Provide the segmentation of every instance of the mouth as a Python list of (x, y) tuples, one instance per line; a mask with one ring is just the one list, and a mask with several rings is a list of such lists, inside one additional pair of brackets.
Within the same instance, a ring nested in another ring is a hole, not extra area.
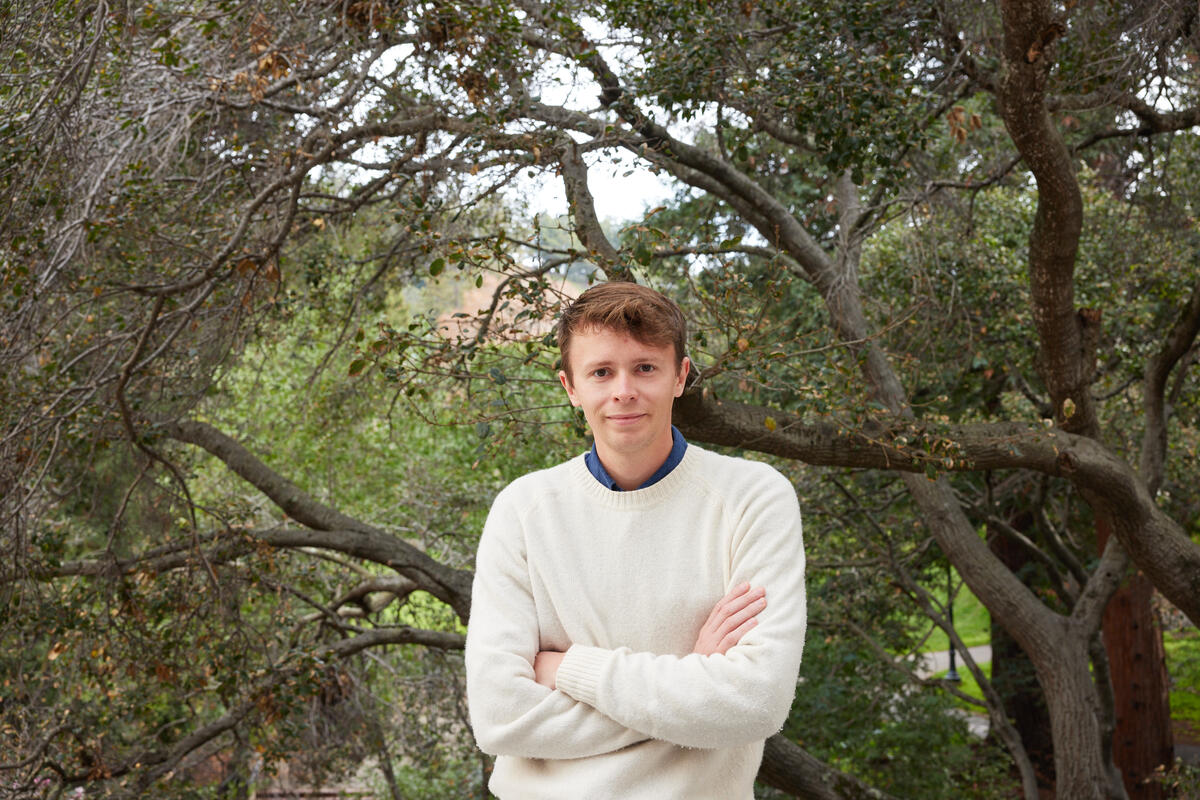
[(645, 414), (622, 414), (620, 415), (610, 415), (608, 418), (609, 422), (615, 425), (627, 425), (636, 423), (645, 417)]

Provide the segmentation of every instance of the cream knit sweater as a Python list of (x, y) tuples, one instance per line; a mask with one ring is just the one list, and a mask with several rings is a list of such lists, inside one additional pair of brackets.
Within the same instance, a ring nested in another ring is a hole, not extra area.
[[(797, 501), (791, 484), (770, 466), (720, 455), (690, 444), (681, 463), (659, 483), (633, 492), (615, 492), (602, 487), (588, 471), (582, 456), (514, 481), (495, 500), (480, 541), (466, 649), (467, 687), (471, 721), (480, 748), (498, 756), (489, 787), (501, 800), (681, 798), (750, 800), (765, 738), (780, 729), (793, 697), (806, 625), (802, 531)], [(703, 656), (690, 653), (699, 630), (717, 600), (743, 580), (766, 588), (767, 605), (754, 628), (724, 655)], [(536, 683), (532, 665), (538, 650), (566, 650), (554, 692)]]

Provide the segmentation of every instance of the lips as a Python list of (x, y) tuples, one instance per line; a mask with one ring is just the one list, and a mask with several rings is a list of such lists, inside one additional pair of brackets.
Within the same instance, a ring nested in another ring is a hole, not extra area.
[(633, 424), (645, 418), (647, 414), (637, 414), (609, 415), (607, 419), (611, 423), (615, 425), (628, 425)]

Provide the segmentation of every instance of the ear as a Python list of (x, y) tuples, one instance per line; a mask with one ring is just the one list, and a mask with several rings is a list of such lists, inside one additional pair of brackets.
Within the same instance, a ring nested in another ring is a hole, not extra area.
[(690, 369), (690, 359), (685, 356), (682, 360), (676, 377), (674, 389), (674, 397), (680, 397), (684, 390), (686, 383), (686, 379)]
[(579, 407), (580, 403), (577, 397), (569, 376), (565, 371), (561, 370), (558, 373), (559, 380), (567, 394), (572, 406)]

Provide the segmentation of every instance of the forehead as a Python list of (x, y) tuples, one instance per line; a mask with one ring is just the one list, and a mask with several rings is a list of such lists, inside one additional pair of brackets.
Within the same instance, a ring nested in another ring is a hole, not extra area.
[(673, 357), (674, 349), (672, 344), (657, 345), (640, 341), (627, 333), (608, 328), (596, 327), (573, 333), (570, 344), (572, 362), (581, 364), (602, 361), (611, 361), (635, 359), (669, 360)]

